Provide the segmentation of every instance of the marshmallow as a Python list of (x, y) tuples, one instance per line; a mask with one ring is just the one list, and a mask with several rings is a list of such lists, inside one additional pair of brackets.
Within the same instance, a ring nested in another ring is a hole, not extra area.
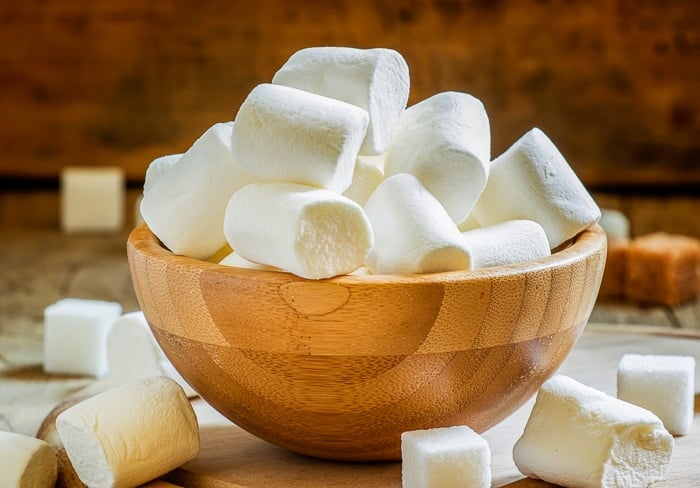
[(104, 376), (108, 371), (106, 348), (107, 335), (113, 323), (123, 312), (120, 304), (113, 302), (95, 300), (73, 299), (61, 299), (44, 309), (44, 371), (48, 373), (89, 375), (99, 377)]
[(395, 175), (383, 181), (368, 200), (364, 208), (374, 233), (375, 243), (367, 259), (367, 267), (375, 274), (410, 273), (427, 273), (467, 269), (471, 266), (469, 252), (457, 227), (440, 203), (421, 183), (416, 177), (406, 173)]
[(245, 259), (239, 255), (235, 252), (232, 252), (217, 263), (222, 265), (241, 268), (250, 269), (262, 270), (269, 271), (283, 271), (278, 268), (257, 263), (252, 262)]
[(572, 169), (557, 148), (541, 130), (535, 128), (526, 133), (505, 152), (492, 162), (488, 182), (473, 211), (476, 218), (482, 226), (493, 225), (507, 220), (522, 219), (534, 220), (543, 227), (548, 237), (550, 248), (554, 249), (600, 219), (600, 210)]
[(397, 51), (383, 48), (361, 49), (342, 47), (314, 47), (300, 50), (293, 54), (274, 76), (271, 82), (307, 91), (346, 102), (362, 108), (369, 113), (369, 123), (366, 136), (361, 148), (361, 154), (381, 154), (386, 150), (400, 115), (406, 106), (409, 94), (409, 70), (405, 60)]
[(107, 336), (107, 356), (109, 376), (114, 386), (124, 384), (136, 379), (152, 376), (169, 376), (181, 385), (188, 397), (195, 396), (196, 393), (175, 370), (156, 341), (142, 311), (135, 311), (123, 315), (114, 322)]
[(325, 188), (341, 193), (351, 185), (354, 164), (367, 129), (369, 117), (366, 111), (356, 106), (334, 99), (281, 85), (261, 84), (253, 89), (241, 106), (236, 117), (231, 143), (234, 159), (257, 176), (268, 181), (284, 181)]
[(617, 377), (617, 395), (620, 399), (650, 410), (662, 420), (666, 428), (671, 434), (680, 435), (688, 434), (693, 423), (694, 412), (695, 358), (690, 356), (625, 354), (619, 362)]
[(113, 388), (85, 400), (63, 411), (56, 419), (56, 428), (69, 459), (81, 481), (92, 488), (102, 488), (138, 486), (168, 472), (195, 457), (200, 449), (197, 418), (183, 390), (174, 381), (163, 377), (150, 377)]
[(224, 225), (226, 236), (231, 247), (246, 260), (279, 268), (305, 278), (316, 279), (326, 278), (351, 272), (362, 265), (373, 243), (372, 229), (361, 207), (351, 200), (331, 191), (290, 183), (250, 184), (239, 191), (231, 198), (227, 208)]
[(459, 426), (404, 432), (401, 436), (402, 464), (402, 488), (443, 488), (454, 487), (487, 488), (491, 486), (491, 453), (487, 441), (467, 426)]
[(514, 446), (513, 458), (518, 469), (527, 476), (558, 485), (585, 488), (646, 486), (663, 478), (668, 468), (674, 444), (673, 437), (667, 432), (659, 418), (649, 411), (635, 405), (623, 401), (581, 384), (566, 376), (558, 375), (546, 381), (540, 389), (523, 434)]
[(630, 223), (625, 214), (619, 211), (611, 209), (601, 209), (601, 216), (599, 222), (600, 225), (606, 233), (609, 242), (624, 242), (630, 240)]
[(141, 205), (141, 213), (150, 230), (174, 253), (200, 259), (209, 257), (226, 244), (222, 224), (226, 205), (232, 194), (239, 188), (257, 179), (237, 164), (231, 154), (230, 143), (233, 123), (217, 123), (208, 129), (182, 156), (173, 166), (162, 174), (144, 195)]
[(124, 171), (117, 167), (66, 167), (61, 171), (60, 184), (61, 210), (61, 226), (63, 231), (68, 233), (79, 232), (115, 232), (120, 230), (124, 222), (125, 199), (125, 180)]
[(383, 158), (380, 156), (359, 156), (356, 162), (351, 185), (343, 194), (363, 207), (367, 200), (384, 178), (383, 171)]
[(471, 212), (464, 221), (458, 225), (459, 231), (464, 232), (468, 231), (482, 227), (477, 220)]
[(143, 192), (147, 193), (154, 184), (176, 164), (182, 156), (182, 154), (173, 154), (159, 157), (153, 160), (148, 166), (145, 175), (143, 188)]
[(547, 237), (542, 226), (531, 220), (512, 220), (491, 226), (474, 229), (463, 233), (464, 242), (470, 253), (472, 269), (519, 263), (541, 258), (551, 254)]
[(50, 443), (31, 437), (14, 433), (0, 431), (0, 475), (2, 480), (1, 485), (5, 487), (20, 488), (53, 488), (56, 482), (58, 469), (56, 453)]
[(385, 172), (386, 177), (399, 173), (412, 173), (441, 202), (455, 223), (460, 224), (468, 215), (486, 184), (489, 172), (490, 148), (490, 126), (483, 104), (471, 95), (455, 92), (443, 92), (422, 101), (408, 108), (402, 115), (386, 155)]

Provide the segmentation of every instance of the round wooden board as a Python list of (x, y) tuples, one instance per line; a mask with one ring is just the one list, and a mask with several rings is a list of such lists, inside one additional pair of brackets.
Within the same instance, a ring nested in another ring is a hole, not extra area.
[[(295, 454), (258, 439), (230, 423), (200, 399), (193, 402), (200, 421), (202, 448), (197, 458), (165, 476), (164, 480), (189, 488), (326, 487), (401, 487), (401, 463), (345, 463), (324, 461)], [(673, 334), (667, 330), (661, 331), (649, 328), (589, 326), (559, 372), (613, 395), (616, 390), (616, 370), (619, 359), (624, 353), (692, 355), (700, 364), (700, 335), (688, 333)], [(550, 487), (554, 485), (526, 478), (518, 472), (512, 460), (511, 449), (521, 433), (529, 415), (534, 399), (532, 399), (510, 417), (484, 434), (492, 450), (493, 487)], [(700, 466), (697, 462), (697, 454), (700, 450), (700, 402), (696, 396), (694, 425), (689, 435), (676, 438), (672, 464), (666, 479), (654, 485), (654, 488), (700, 486)], [(696, 393), (700, 391), (700, 375), (696, 375)]]

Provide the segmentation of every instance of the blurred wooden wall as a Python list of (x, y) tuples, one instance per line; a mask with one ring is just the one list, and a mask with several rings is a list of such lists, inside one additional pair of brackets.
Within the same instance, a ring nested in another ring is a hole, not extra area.
[(158, 155), (183, 151), (213, 122), (232, 119), (249, 90), (258, 83), (269, 81), (278, 67), (298, 48), (317, 45), (379, 46), (397, 48), (408, 60), (412, 77), (411, 104), (443, 89), (466, 91), (482, 99), (490, 115), (495, 156), (529, 128), (537, 125), (550, 135), (585, 182), (594, 188), (664, 186), (700, 189), (700, 4), (694, 1), (629, 0), (515, 1), (420, 0), (404, 1), (343, 0), (309, 1), (259, 0), (252, 2), (155, 0), (147, 2), (112, 0), (27, 0), (0, 4), (0, 181), (53, 180), (64, 165), (122, 165), (131, 181), (140, 183), (148, 163)]

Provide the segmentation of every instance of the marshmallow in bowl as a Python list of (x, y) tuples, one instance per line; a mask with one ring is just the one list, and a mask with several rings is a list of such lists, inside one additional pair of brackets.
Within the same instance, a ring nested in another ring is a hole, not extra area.
[(555, 145), (541, 130), (534, 127), (491, 163), (488, 182), (473, 211), (476, 218), (483, 227), (515, 219), (527, 219), (536, 221), (543, 227), (548, 237), (550, 249), (555, 248), (598, 220), (601, 214), (599, 208)]
[(364, 206), (365, 211), (373, 228), (375, 243), (367, 259), (367, 266), (373, 274), (426, 273), (470, 269), (470, 255), (459, 230), (440, 203), (422, 184), (415, 176), (405, 173), (400, 173), (386, 179), (380, 184)]
[(226, 209), (224, 228), (228, 242), (235, 251), (246, 260), (279, 268), (305, 278), (318, 279), (349, 273), (362, 266), (373, 243), (372, 229), (362, 208), (350, 199), (329, 190), (291, 183), (262, 183), (248, 185), (234, 194)]
[(402, 55), (395, 50), (383, 48), (363, 49), (344, 47), (313, 47), (296, 51), (276, 73), (272, 79), (273, 83), (292, 87), (343, 101), (361, 107), (369, 113), (369, 125), (360, 153), (372, 155), (381, 154), (386, 150), (400, 115), (406, 106), (409, 94), (409, 69)]
[(385, 173), (386, 177), (399, 173), (410, 173), (417, 177), (421, 182), (443, 205), (454, 222), (458, 224), (465, 220), (485, 186), (489, 173), (490, 147), (490, 127), (488, 117), (481, 101), (466, 93), (452, 92), (442, 92), (422, 101), (406, 109), (402, 115), (385, 157)]
[(222, 259), (217, 264), (233, 267), (271, 271), (281, 271), (281, 269), (270, 266), (249, 261), (240, 256), (239, 254), (234, 251), (228, 254)]
[(541, 258), (551, 254), (547, 237), (542, 226), (532, 220), (512, 220), (491, 226), (474, 229), (462, 233), (466, 247), (470, 250), (472, 269), (519, 263)]
[(226, 243), (222, 227), (223, 217), (227, 202), (237, 189), (255, 180), (254, 176), (235, 162), (232, 157), (230, 143), (233, 123), (217, 123), (211, 127), (183, 154), (181, 158), (154, 183), (144, 195), (140, 209), (144, 220), (150, 229), (171, 252), (199, 259), (205, 259), (221, 249)]
[(369, 120), (367, 111), (349, 103), (286, 86), (271, 84), (260, 84), (251, 91), (241, 106), (237, 114), (231, 140), (231, 148), (234, 159), (249, 171), (266, 181), (282, 181), (320, 187), (341, 193), (351, 185), (355, 161), (366, 133)]
[(383, 158), (380, 156), (364, 156), (360, 155), (357, 159), (354, 170), (352, 182), (349, 188), (343, 194), (360, 205), (364, 205), (373, 192), (383, 179)]
[(178, 162), (182, 155), (183, 154), (173, 154), (169, 155), (165, 155), (157, 158), (152, 161), (147, 168), (144, 179), (143, 192), (147, 193), (154, 184)]

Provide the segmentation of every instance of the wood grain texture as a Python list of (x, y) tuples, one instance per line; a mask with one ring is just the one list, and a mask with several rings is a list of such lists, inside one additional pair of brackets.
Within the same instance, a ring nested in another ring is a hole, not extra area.
[(64, 165), (121, 165), (131, 180), (142, 181), (147, 163), (159, 155), (184, 151), (210, 124), (231, 119), (253, 85), (270, 80), (276, 69), (298, 48), (323, 45), (380, 46), (396, 48), (407, 58), (412, 76), (411, 104), (442, 90), (468, 91), (483, 100), (491, 119), (494, 155), (501, 152), (531, 127), (538, 126), (549, 134), (587, 184), (699, 184), (700, 168), (696, 163), (700, 149), (700, 76), (700, 8), (697, 2), (565, 1), (522, 1), (424, 0), (385, 2), (350, 0), (304, 4), (292, 1), (264, 0), (243, 3), (220, 0), (148, 2), (70, 0), (63, 2), (1, 2), (0, 7), (0, 143), (4, 157), (0, 159), (0, 176), (55, 177)]
[(409, 430), (466, 422), (480, 432), (499, 422), (530, 397), (564, 360), (591, 314), (604, 267), (606, 239), (598, 225), (578, 235), (571, 246), (539, 261), (480, 270), (423, 275), (345, 276), (313, 282), (289, 274), (227, 267), (179, 256), (165, 250), (145, 225), (133, 230), (126, 245), (136, 295), (156, 337), (175, 367), (209, 403), (248, 432), (297, 452), (330, 459), (359, 460), (397, 459), (400, 454), (400, 433)]

